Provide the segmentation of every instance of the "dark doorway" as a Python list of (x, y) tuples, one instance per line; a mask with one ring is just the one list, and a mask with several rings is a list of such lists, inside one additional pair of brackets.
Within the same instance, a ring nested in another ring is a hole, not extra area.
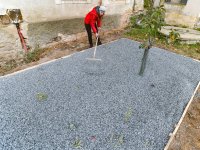
[(188, 0), (181, 0), (181, 2), (179, 3), (186, 5)]
[[(180, 0), (180, 2), (178, 2), (178, 3), (186, 5), (188, 0)], [(165, 2), (170, 3), (174, 1), (169, 0), (165, 0)]]

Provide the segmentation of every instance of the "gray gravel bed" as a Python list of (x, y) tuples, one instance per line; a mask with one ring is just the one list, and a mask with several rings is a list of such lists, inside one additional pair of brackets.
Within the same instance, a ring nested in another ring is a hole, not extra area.
[(68, 58), (64, 58), (14, 75), (0, 78), (0, 150), (73, 150), (78, 148), (86, 150), (159, 150), (164, 148), (169, 138), (169, 133), (173, 131), (174, 125), (178, 122), (200, 79), (200, 63), (191, 59), (157, 48), (151, 48), (144, 76), (142, 77), (138, 75), (143, 53), (143, 50), (139, 49), (139, 43), (126, 39), (120, 39), (120, 40), (104, 45), (98, 47), (97, 52), (97, 57), (102, 59), (102, 61), (89, 61), (85, 58), (91, 57), (94, 49), (90, 49), (84, 52), (77, 53)]

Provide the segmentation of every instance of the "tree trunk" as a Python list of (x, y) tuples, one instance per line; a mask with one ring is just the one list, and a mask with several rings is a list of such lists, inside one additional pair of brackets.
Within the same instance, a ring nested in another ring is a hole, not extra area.
[(148, 45), (145, 49), (144, 54), (142, 60), (142, 62), (139, 74), (141, 76), (143, 76), (144, 71), (145, 71), (147, 59), (148, 57), (149, 51), (152, 46), (152, 40), (150, 36), (149, 35), (148, 41)]
[(149, 49), (150, 48), (146, 48), (144, 52), (143, 59), (142, 57), (142, 62), (139, 74), (141, 76), (143, 76), (144, 71), (146, 67), (146, 62), (148, 57)]

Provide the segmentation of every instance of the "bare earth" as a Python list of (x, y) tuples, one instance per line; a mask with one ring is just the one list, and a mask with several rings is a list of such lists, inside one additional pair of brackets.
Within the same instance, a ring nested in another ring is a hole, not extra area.
[(169, 150), (200, 150), (200, 88), (199, 88), (187, 113), (176, 135), (169, 148)]
[[(200, 150), (200, 88), (199, 88), (197, 93), (179, 129), (175, 137), (170, 146), (169, 150)], [(80, 51), (88, 48), (88, 46), (87, 37), (83, 37), (78, 42), (77, 40), (65, 43), (56, 42), (47, 48), (45, 48), (45, 52), (42, 55), (40, 60), (36, 62), (33, 62), (28, 64), (18, 65), (12, 69), (8, 71), (6, 71), (0, 67), (0, 76), (3, 75), (8, 74), (39, 64), (68, 55), (78, 51)], [(118, 39), (122, 37), (123, 37), (124, 30), (111, 30), (113, 31), (103, 32), (102, 35), (102, 42), (105, 43)]]
[[(27, 63), (29, 64), (23, 63), (21, 63), (22, 59), (23, 58), (18, 58), (17, 56), (13, 56), (15, 57), (14, 60), (12, 55), (12, 59), (10, 55), (1, 55), (0, 53), (0, 57), (2, 60), (6, 60), (7, 62), (6, 66), (1, 64), (1, 60), (0, 63), (0, 76), (8, 74), (34, 66), (51, 60), (60, 58), (64, 56), (69, 55), (76, 52), (89, 48), (88, 40), (86, 36), (84, 36), (80, 38), (80, 39), (68, 42), (54, 42), (50, 44), (49, 45), (47, 48), (44, 48), (44, 52), (40, 55), (40, 60), (35, 62)], [(122, 37), (124, 33), (124, 30), (120, 29), (116, 29), (109, 31), (105, 31), (101, 33), (101, 40), (103, 44), (116, 40)], [(95, 43), (95, 39), (93, 39), (93, 43)]]

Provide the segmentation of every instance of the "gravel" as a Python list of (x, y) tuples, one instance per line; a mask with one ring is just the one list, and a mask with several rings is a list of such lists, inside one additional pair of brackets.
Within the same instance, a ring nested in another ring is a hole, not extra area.
[(72, 150), (78, 148), (86, 150), (159, 150), (164, 148), (169, 138), (169, 133), (174, 130), (174, 125), (178, 122), (200, 79), (200, 63), (190, 58), (185, 57), (157, 48), (152, 48), (150, 51), (146, 69), (143, 77), (139, 76), (138, 73), (140, 68), (143, 50), (139, 49), (139, 43), (126, 39), (120, 39), (120, 40), (97, 47), (97, 57), (103, 61), (90, 61), (85, 58), (91, 57), (93, 53), (93, 49), (91, 49), (75, 54), (70, 57), (57, 60), (44, 65), (15, 74), (3, 77), (0, 77), (0, 150), (26, 150), (30, 149), (37, 150)]

